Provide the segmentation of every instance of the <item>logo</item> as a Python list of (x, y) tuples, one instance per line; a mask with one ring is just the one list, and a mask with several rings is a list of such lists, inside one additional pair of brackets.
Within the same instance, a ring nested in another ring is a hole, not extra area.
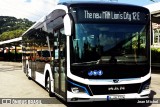
[(2, 99), (2, 104), (12, 104), (11, 101), (11, 99)]
[(101, 70), (92, 70), (94, 71), (90, 71), (88, 72), (88, 76), (102, 76), (103, 75), (103, 71)]
[(93, 74), (93, 71), (89, 71), (88, 74), (90, 76), (94, 75)]
[(108, 87), (108, 91), (114, 91), (125, 90), (125, 86), (110, 86), (112, 87)]
[(118, 83), (119, 81), (119, 79), (113, 79), (114, 84), (115, 83)]

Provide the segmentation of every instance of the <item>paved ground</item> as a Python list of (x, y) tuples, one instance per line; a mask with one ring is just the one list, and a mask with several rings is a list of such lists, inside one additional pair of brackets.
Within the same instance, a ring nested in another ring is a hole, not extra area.
[[(30, 107), (67, 107), (65, 106), (74, 107), (84, 107), (88, 105), (95, 107), (95, 105), (99, 107), (105, 106), (110, 107), (116, 106), (118, 103), (119, 102), (115, 102), (115, 104), (103, 103), (83, 103), (73, 104), (69, 105), (54, 97), (52, 98), (49, 97), (47, 91), (45, 90), (39, 85), (35, 82), (31, 80), (28, 80), (24, 73), (22, 72), (21, 67), (21, 63), (4, 62), (0, 62), (0, 98), (49, 98), (52, 104), (33, 105), (15, 105), (17, 104), (12, 105), (8, 105), (0, 104), (0, 107), (20, 107), (18, 106), (25, 107), (23, 106)], [(151, 87), (152, 91), (151, 94), (153, 97), (154, 98), (160, 98), (160, 77), (160, 73), (157, 73), (158, 70), (156, 70), (156, 73), (152, 73), (152, 78)], [(123, 104), (121, 105), (124, 107), (160, 107), (160, 99), (159, 100), (159, 104), (154, 104), (150, 105), (146, 104), (136, 104), (132, 105), (128, 104), (129, 105)]]
[[(22, 71), (21, 63), (4, 62), (0, 62), (0, 98), (51, 98), (48, 95), (47, 91), (45, 90), (39, 85), (33, 81), (28, 79)], [(26, 106), (33, 107), (39, 106), (37, 107), (65, 107), (65, 105), (60, 102), (60, 101), (55, 98), (52, 98), (55, 103), (56, 104), (52, 104), (34, 105), (16, 105), (18, 104), (12, 105), (0, 105), (0, 107), (7, 107), (5, 106), (11, 107), (17, 106), (16, 107), (22, 106), (22, 107)]]

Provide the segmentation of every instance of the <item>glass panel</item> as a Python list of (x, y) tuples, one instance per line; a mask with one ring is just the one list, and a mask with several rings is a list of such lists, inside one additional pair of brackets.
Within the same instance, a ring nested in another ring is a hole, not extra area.
[(66, 36), (64, 34), (64, 28), (60, 29), (60, 85), (61, 95), (64, 96), (65, 96), (66, 84), (65, 79), (66, 81), (66, 75), (65, 70), (66, 72), (66, 65), (65, 67), (66, 63), (66, 60), (65, 62), (66, 57), (66, 53), (65, 55), (66, 49)]
[(76, 27), (76, 32), (75, 37), (72, 37), (72, 42), (73, 56), (72, 61), (73, 63), (92, 62), (104, 61), (106, 62), (115, 61), (120, 63), (123, 62), (132, 62), (130, 63), (139, 62), (143, 62), (147, 60), (146, 43), (146, 26), (141, 24), (142, 25), (130, 25), (124, 24), (126, 25), (120, 24), (88, 24), (82, 23), (84, 24), (76, 24), (75, 29)]
[(59, 46), (59, 37), (58, 30), (54, 32), (54, 66), (53, 64), (54, 68), (54, 88), (56, 93), (59, 93), (59, 48), (58, 50)]

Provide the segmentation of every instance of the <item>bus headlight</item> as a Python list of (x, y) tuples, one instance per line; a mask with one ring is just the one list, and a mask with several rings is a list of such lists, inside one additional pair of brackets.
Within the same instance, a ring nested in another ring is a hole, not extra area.
[(68, 90), (72, 92), (73, 93), (85, 93), (89, 95), (90, 95), (86, 87), (81, 85), (74, 82), (72, 82), (68, 80)]
[(151, 78), (147, 79), (149, 80), (144, 81), (141, 85), (140, 89), (138, 93), (140, 93), (144, 90), (148, 90), (150, 88)]
[(151, 84), (145, 84), (143, 88), (143, 90), (145, 90), (149, 89), (150, 85)]
[(78, 87), (72, 87), (71, 90), (73, 93), (79, 93), (79, 91)]
[(72, 94), (73, 93), (85, 93), (85, 90), (81, 89), (83, 88), (75, 87), (71, 87)]

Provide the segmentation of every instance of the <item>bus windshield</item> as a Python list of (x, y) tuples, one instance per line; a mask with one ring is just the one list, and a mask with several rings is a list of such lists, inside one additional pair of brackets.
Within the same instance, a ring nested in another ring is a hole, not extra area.
[(146, 27), (146, 25), (142, 24), (127, 24), (103, 24), (77, 23), (75, 26), (75, 37), (72, 37), (72, 52), (74, 58), (72, 58), (72, 62), (73, 64), (80, 63), (88, 63), (93, 62), (97, 63), (99, 62), (103, 62), (108, 63), (106, 62), (121, 63), (129, 63), (127, 62), (134, 63), (139, 63), (146, 62), (147, 60), (146, 39), (147, 32)]

